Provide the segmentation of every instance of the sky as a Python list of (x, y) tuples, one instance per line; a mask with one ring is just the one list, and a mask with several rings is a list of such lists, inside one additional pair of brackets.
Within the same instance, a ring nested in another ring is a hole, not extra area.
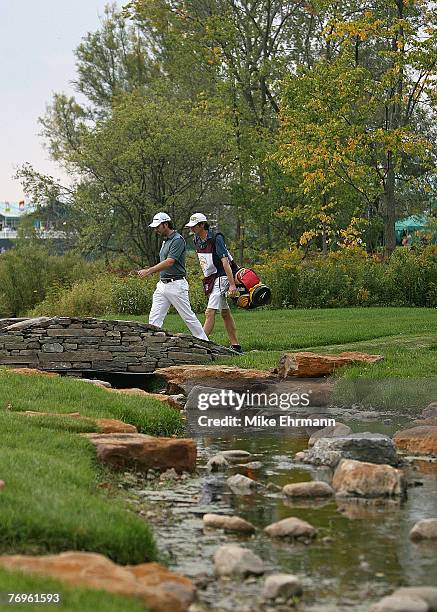
[(75, 63), (74, 50), (87, 32), (98, 29), (107, 0), (0, 0), (0, 201), (18, 201), (25, 198), (20, 183), (12, 178), (18, 166), (29, 161), (40, 172), (68, 181), (68, 177), (50, 160), (48, 152), (44, 149), (42, 137), (37, 136), (41, 129), (38, 123), (38, 117), (42, 116), (54, 92), (63, 92), (71, 95), (75, 93), (71, 82), (75, 77)]

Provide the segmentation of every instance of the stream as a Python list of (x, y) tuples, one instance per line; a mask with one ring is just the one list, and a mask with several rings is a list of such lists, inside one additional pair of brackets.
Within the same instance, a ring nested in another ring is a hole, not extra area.
[[(298, 607), (312, 612), (352, 610), (367, 610), (371, 604), (400, 586), (437, 585), (437, 543), (413, 543), (408, 536), (410, 529), (419, 519), (435, 517), (437, 508), (437, 461), (422, 459), (408, 460), (405, 469), (409, 481), (408, 499), (402, 503), (395, 501), (348, 501), (331, 499), (320, 501), (312, 499), (297, 502), (285, 499), (279, 488), (289, 483), (313, 480), (329, 480), (330, 470), (293, 462), (294, 453), (307, 448), (308, 437), (297, 431), (263, 432), (253, 430), (240, 433), (215, 435), (213, 431), (197, 434), (198, 454), (198, 469), (196, 474), (179, 478), (143, 480), (129, 486), (129, 498), (136, 511), (146, 517), (153, 527), (158, 546), (170, 568), (193, 579), (198, 588), (198, 602), (189, 609), (195, 612), (208, 610), (250, 612), (295, 609), (284, 603), (265, 604), (260, 597), (265, 577), (233, 578), (215, 578), (213, 556), (219, 545), (233, 543), (252, 549), (264, 561), (267, 575), (273, 573), (293, 573), (301, 579), (304, 591), (302, 602)], [(307, 521), (319, 530), (317, 538), (310, 544), (285, 542), (269, 538), (262, 530), (269, 524), (290, 516), (295, 516)], [(209, 512), (239, 516), (253, 523), (257, 529), (255, 535), (247, 536), (215, 530), (203, 530), (202, 515)], [(369, 431), (390, 435), (406, 426), (412, 418), (386, 413), (384, 419), (362, 421), (338, 415), (337, 420), (349, 425), (354, 432)], [(251, 452), (250, 462), (261, 462), (261, 467), (254, 469), (244, 463), (235, 464), (223, 473), (209, 473), (205, 468), (206, 461), (220, 450), (240, 449)], [(226, 485), (226, 478), (239, 472), (269, 486), (250, 496), (234, 495)]]

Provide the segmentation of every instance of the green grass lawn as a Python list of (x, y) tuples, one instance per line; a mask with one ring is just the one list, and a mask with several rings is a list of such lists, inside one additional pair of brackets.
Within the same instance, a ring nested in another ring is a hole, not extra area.
[[(35, 554), (68, 550), (87, 550), (101, 553), (120, 563), (137, 563), (155, 559), (158, 555), (151, 531), (146, 522), (127, 510), (118, 495), (117, 477), (97, 464), (94, 446), (77, 434), (95, 429), (94, 425), (80, 419), (37, 417), (26, 417), (15, 412), (29, 409), (61, 413), (79, 412), (85, 417), (101, 417), (116, 418), (136, 425), (141, 432), (156, 435), (172, 435), (182, 431), (182, 419), (178, 412), (162, 403), (139, 396), (116, 395), (83, 382), (66, 378), (50, 378), (43, 376), (28, 376), (10, 372), (3, 368), (0, 372), (0, 429), (2, 433), (0, 451), (0, 477), (6, 484), (0, 495), (0, 554), (22, 553)], [(110, 484), (109, 489), (98, 487), (103, 481)]]
[[(437, 372), (437, 310), (421, 308), (347, 308), (349, 309), (297, 310), (257, 310), (251, 311), (233, 310), (240, 341), (245, 351), (245, 356), (228, 359), (223, 363), (234, 363), (246, 367), (267, 369), (275, 366), (282, 352), (303, 350), (328, 352), (359, 351), (384, 354), (384, 362), (370, 366), (355, 366), (343, 372), (348, 377), (372, 376), (376, 378), (395, 377), (422, 377), (435, 376)], [(176, 332), (188, 331), (177, 314), (170, 314), (165, 321), (165, 329)], [(219, 315), (211, 340), (228, 346), (228, 341), (221, 318)], [(133, 319), (147, 322), (147, 316), (135, 317), (115, 314), (113, 318)]]

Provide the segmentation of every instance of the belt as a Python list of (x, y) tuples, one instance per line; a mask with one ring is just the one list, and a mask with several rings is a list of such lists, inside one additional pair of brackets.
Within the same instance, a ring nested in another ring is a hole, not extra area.
[(166, 278), (160, 279), (162, 283), (167, 283), (185, 279), (185, 277), (181, 276), (182, 277)]

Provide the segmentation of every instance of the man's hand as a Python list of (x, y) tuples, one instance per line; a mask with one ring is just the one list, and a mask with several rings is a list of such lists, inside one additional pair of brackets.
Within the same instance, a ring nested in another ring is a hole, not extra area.
[(230, 284), (229, 286), (228, 295), (231, 297), (235, 297), (238, 295), (238, 291), (235, 284)]
[(146, 269), (141, 269), (137, 271), (138, 276), (142, 277), (146, 277), (149, 276), (153, 273), (150, 268), (144, 268)]

